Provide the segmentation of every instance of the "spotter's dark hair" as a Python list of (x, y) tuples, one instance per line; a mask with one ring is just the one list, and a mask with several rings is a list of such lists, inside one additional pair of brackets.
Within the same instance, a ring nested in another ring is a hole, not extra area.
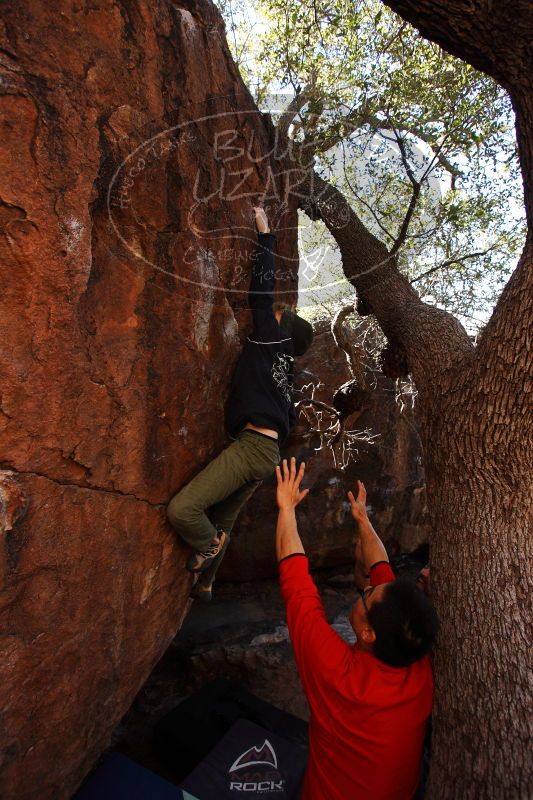
[(401, 577), (387, 585), (382, 600), (373, 603), (368, 612), (367, 616), (376, 636), (372, 649), (373, 654), (379, 659), (390, 666), (403, 667), (410, 665), (428, 653), (433, 645), (438, 632), (438, 620), (436, 612), (430, 600), (416, 584), (414, 580), (406, 577)]

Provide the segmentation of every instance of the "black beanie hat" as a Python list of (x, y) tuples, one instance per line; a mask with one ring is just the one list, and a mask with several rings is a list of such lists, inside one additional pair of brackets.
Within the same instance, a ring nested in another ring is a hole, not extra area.
[(281, 320), (281, 327), (291, 336), (293, 343), (295, 356), (300, 356), (304, 354), (311, 344), (313, 339), (313, 330), (312, 325), (294, 312), (289, 310), (285, 310), (282, 315)]

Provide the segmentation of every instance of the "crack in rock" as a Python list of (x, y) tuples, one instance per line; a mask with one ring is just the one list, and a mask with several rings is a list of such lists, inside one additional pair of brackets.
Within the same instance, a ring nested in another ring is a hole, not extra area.
[[(74, 488), (84, 491), (91, 491), (131, 498), (157, 509), (164, 509), (167, 503), (155, 503), (131, 493), (123, 492), (119, 490), (110, 490), (99, 487), (92, 487), (60, 480), (49, 476), (45, 474), (32, 471), (10, 469), (8, 470), (0, 471), (0, 482), (2, 479), (2, 475), (26, 475), (36, 477), (40, 477), (58, 485)], [(1, 493), (2, 489), (0, 486), (0, 511), (2, 507), (2, 497)]]

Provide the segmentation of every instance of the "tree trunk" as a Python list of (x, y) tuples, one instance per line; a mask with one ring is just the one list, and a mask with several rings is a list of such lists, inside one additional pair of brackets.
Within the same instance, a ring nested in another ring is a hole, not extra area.
[[(441, 624), (439, 644), (435, 654), (436, 691), (433, 750), (427, 798), (493, 800), (531, 797), (531, 716), (523, 712), (530, 707), (531, 687), (528, 677), (532, 586), (531, 507), (531, 469), (516, 448), (517, 461), (506, 470), (494, 457), (494, 445), (498, 440), (498, 431), (512, 431), (513, 389), (505, 390), (499, 397), (501, 413), (491, 432), (487, 430), (486, 399), (476, 386), (466, 385), (463, 396), (450, 386), (451, 401), (431, 429), (422, 429), (429, 503), (434, 526), (431, 541), (432, 584)], [(522, 478), (512, 477), (513, 466), (522, 472)]]
[[(533, 478), (530, 455), (533, 451), (531, 387), (533, 380), (528, 342), (531, 337), (531, 265), (529, 244), (476, 350), (451, 315), (422, 303), (397, 270), (394, 259), (383, 259), (383, 248), (358, 221), (338, 190), (315, 181), (321, 197), (311, 193), (305, 208), (324, 220), (339, 243), (345, 273), (377, 317), (385, 333), (404, 349), (418, 389), (418, 415), (425, 456), (428, 498), (433, 526), (431, 545), (432, 583), (442, 628), (435, 659), (437, 687), (434, 715), (434, 742), (429, 797), (447, 800), (527, 798), (530, 728), (529, 717), (521, 712), (530, 697), (527, 672), (532, 586), (531, 518)], [(334, 218), (349, 221), (336, 227)], [(371, 261), (381, 265), (373, 271)]]
[(435, 656), (436, 680), (433, 751), (428, 796), (432, 800), (520, 800), (533, 795), (530, 761), (531, 721), (530, 634), (532, 588), (533, 426), (533, 365), (531, 355), (533, 307), (533, 159), (532, 136), (533, 108), (525, 38), (530, 5), (522, 0), (512, 4), (426, 0), (386, 2), (446, 49), (495, 76), (510, 92), (516, 113), (518, 145), (523, 174), (529, 233), (523, 255), (475, 349), (459, 323), (448, 314), (422, 303), (382, 244), (363, 225), (336, 189), (311, 173), (303, 183), (301, 207), (313, 216), (323, 219), (339, 245), (346, 277), (353, 283), (366, 309), (375, 314), (390, 342), (404, 354), (418, 388), (418, 413), (425, 458), (428, 498), (433, 526), (431, 545), (432, 584), (442, 628)]
[(531, 716), (523, 712), (531, 705), (530, 655), (532, 607), (532, 491), (531, 358), (526, 346), (516, 350), (512, 338), (531, 331), (531, 295), (519, 290), (509, 300), (509, 324), (481, 343), (471, 370), (457, 378), (435, 405), (431, 420), (426, 417), (421, 433), (424, 447), (427, 487), (434, 529), (431, 541), (431, 559), (435, 600), (441, 621), (440, 643), (435, 655), (436, 691), (434, 739), (428, 798), (485, 798), (491, 800), (532, 797), (531, 768)]
[(518, 147), (524, 181), (524, 192), (529, 231), (523, 254), (481, 338), (471, 370), (441, 399), (442, 413), (422, 429), (429, 495), (435, 528), (432, 540), (432, 565), (437, 606), (443, 627), (435, 659), (437, 685), (434, 745), (428, 795), (433, 798), (525, 798), (533, 795), (530, 745), (532, 738), (531, 713), (531, 635), (533, 484), (531, 457), (533, 449), (531, 388), (533, 384), (531, 351), (533, 288), (533, 101), (529, 60), (533, 7), (527, 0), (498, 4), (452, 0), (444, 4), (431, 1), (385, 0), (388, 5), (448, 51), (492, 75), (509, 91), (515, 111)]

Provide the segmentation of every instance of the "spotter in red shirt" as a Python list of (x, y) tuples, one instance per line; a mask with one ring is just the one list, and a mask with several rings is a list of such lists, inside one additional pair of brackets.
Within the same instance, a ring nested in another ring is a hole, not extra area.
[[(408, 667), (390, 667), (371, 653), (344, 641), (328, 623), (318, 591), (308, 571), (308, 558), (303, 554), (294, 554), (280, 561), (280, 584), (286, 606), (288, 627), (299, 674), (311, 711), (309, 734), (310, 742), (309, 759), (301, 800), (412, 800), (418, 785), (424, 737), (433, 699), (433, 677), (430, 656), (426, 655)], [(389, 564), (382, 562), (370, 568), (370, 583), (375, 586), (395, 580)]]

